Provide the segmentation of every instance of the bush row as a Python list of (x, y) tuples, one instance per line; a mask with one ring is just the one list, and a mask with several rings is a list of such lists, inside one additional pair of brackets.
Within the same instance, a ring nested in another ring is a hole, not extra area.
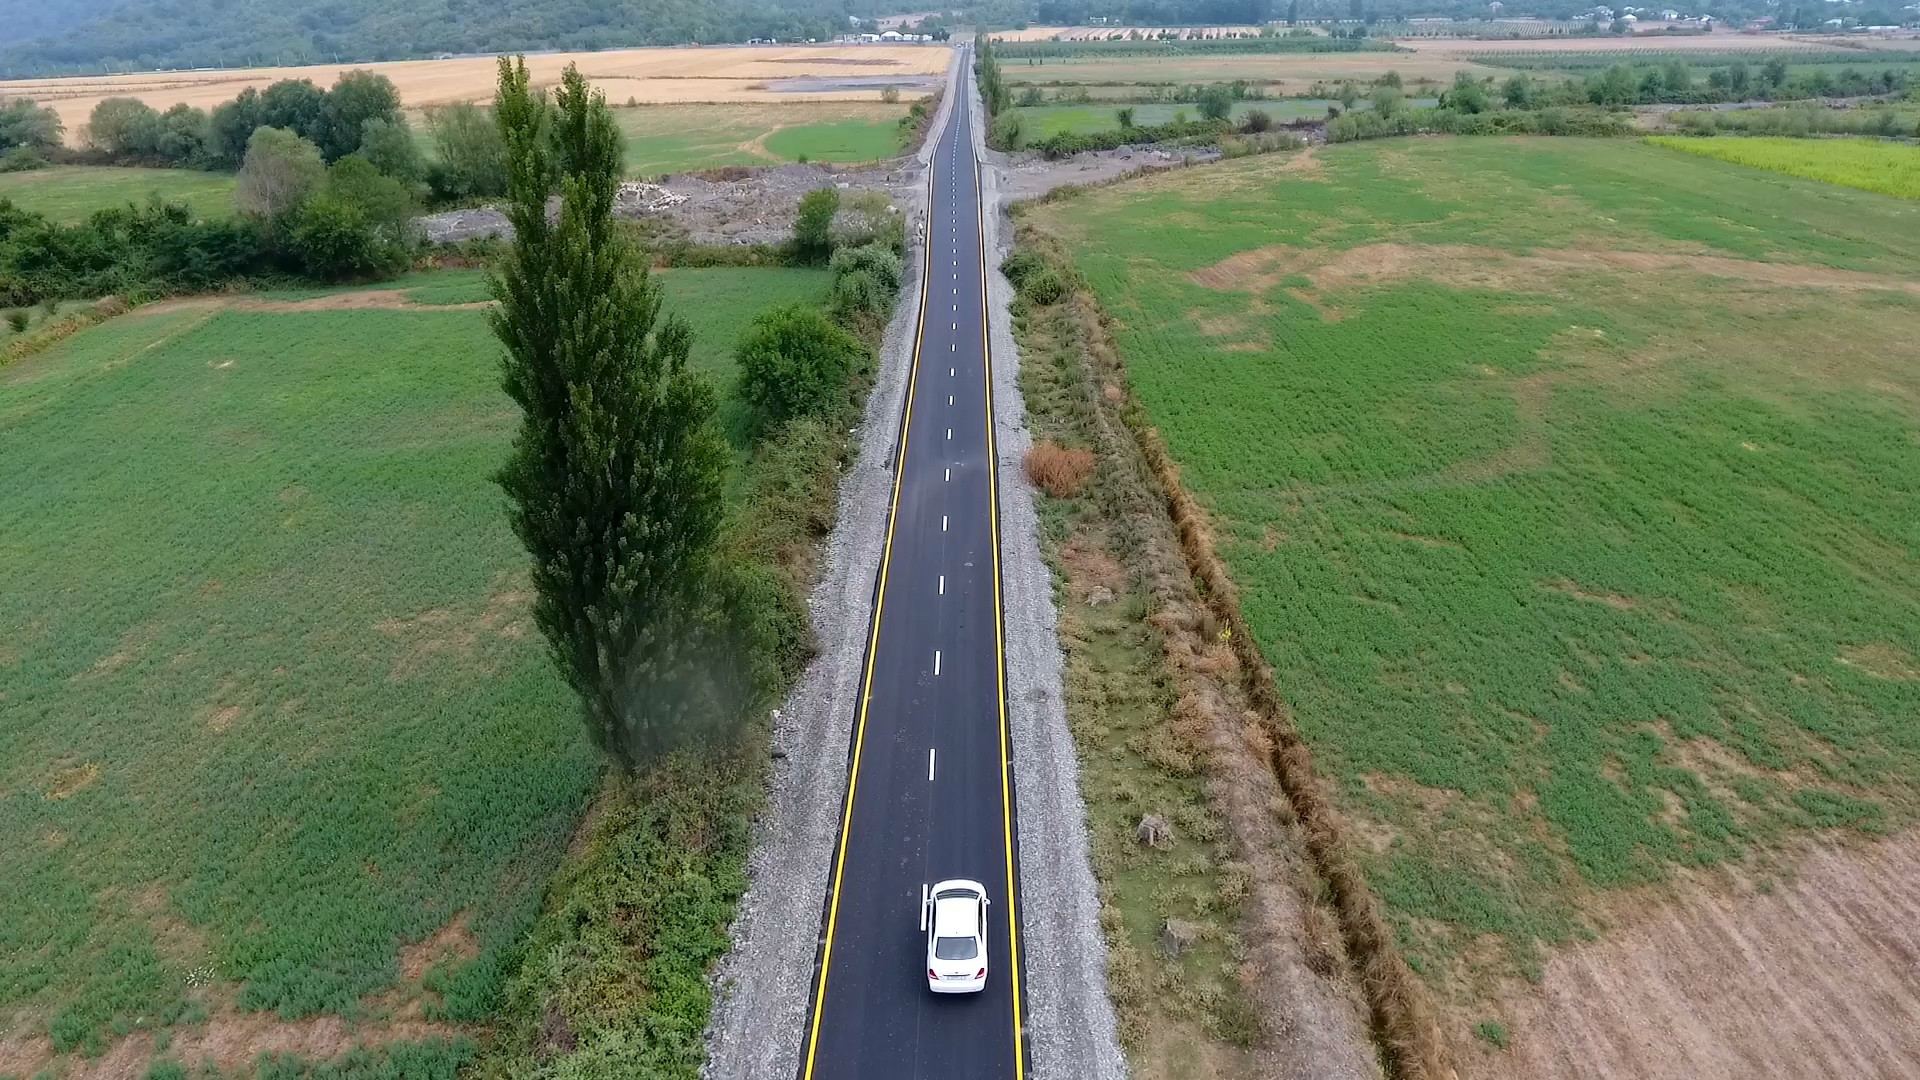
[(1119, 128), (1087, 133), (1061, 132), (1029, 144), (1030, 148), (1051, 160), (1087, 151), (1108, 150), (1128, 145), (1190, 141), (1214, 141), (1232, 132), (1231, 123), (1222, 120), (1203, 119), (1183, 121), (1173, 121), (1166, 124)]
[(1510, 109), (1472, 114), (1443, 108), (1414, 109), (1385, 114), (1377, 110), (1344, 114), (1328, 122), (1327, 137), (1330, 142), (1343, 142), (1394, 136), (1424, 134), (1488, 135), (1528, 134), (1582, 136), (1617, 136), (1629, 134), (1633, 130), (1628, 116), (1594, 110), (1555, 107), (1537, 110)]

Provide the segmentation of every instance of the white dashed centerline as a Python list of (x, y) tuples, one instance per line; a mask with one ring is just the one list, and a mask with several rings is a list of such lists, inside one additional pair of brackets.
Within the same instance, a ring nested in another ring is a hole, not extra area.
[(938, 676), (941, 670), (941, 651), (936, 649), (934, 657), (933, 675)]

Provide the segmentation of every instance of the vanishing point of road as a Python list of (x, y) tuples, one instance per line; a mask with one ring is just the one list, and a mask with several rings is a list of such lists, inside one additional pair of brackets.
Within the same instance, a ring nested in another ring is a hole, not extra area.
[[(893, 465), (894, 485), (851, 750), (849, 783), (831, 877), (800, 1073), (802, 1080), (1021, 1080), (1026, 1072), (1019, 952), (1014, 806), (1006, 705), (995, 458), (986, 321), (984, 230), (969, 92), (954, 101), (931, 158), (919, 328)], [(950, 877), (984, 883), (989, 895), (988, 982), (978, 995), (930, 994), (919, 917), (922, 886)]]

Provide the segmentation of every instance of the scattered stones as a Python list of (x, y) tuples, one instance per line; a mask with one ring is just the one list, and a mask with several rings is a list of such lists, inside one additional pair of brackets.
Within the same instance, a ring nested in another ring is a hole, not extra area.
[(1177, 958), (1195, 945), (1200, 937), (1200, 929), (1196, 924), (1176, 918), (1168, 918), (1163, 921), (1159, 937), (1159, 947), (1168, 957)]
[(1145, 814), (1135, 828), (1136, 841), (1140, 844), (1160, 850), (1165, 850), (1171, 846), (1174, 836), (1173, 829), (1170, 822), (1159, 814)]

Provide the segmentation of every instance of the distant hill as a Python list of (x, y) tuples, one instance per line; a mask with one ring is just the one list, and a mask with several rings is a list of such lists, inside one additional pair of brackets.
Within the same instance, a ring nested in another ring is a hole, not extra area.
[(314, 0), (310, 3), (263, 0), (0, 0), (0, 23), (9, 42), (0, 48), (0, 77), (176, 68), (406, 59), (442, 54), (740, 41), (755, 37), (826, 37), (847, 27), (847, 15), (867, 16), (892, 8), (873, 0)]

